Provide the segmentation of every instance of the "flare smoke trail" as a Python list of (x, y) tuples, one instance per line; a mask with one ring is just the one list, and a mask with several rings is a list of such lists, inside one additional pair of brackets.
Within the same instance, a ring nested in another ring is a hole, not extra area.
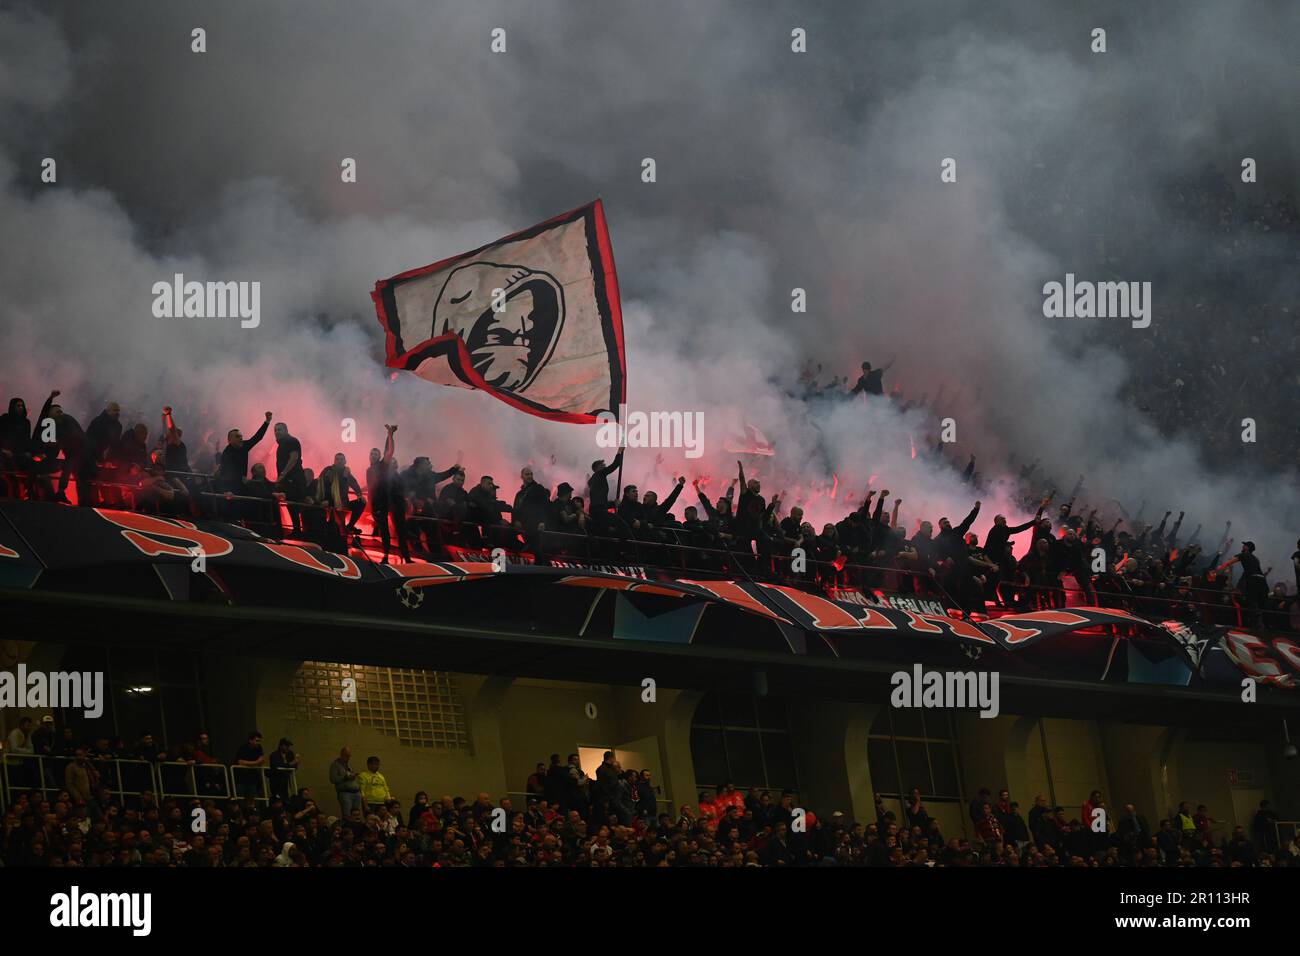
[[(594, 429), (544, 423), (476, 394), (389, 375), (368, 295), (375, 279), (465, 250), (602, 194), (608, 211), (625, 303), (631, 407), (706, 411), (705, 458), (688, 463), (678, 451), (632, 453), (626, 478), (664, 491), (675, 468), (712, 476), (711, 491), (735, 470), (722, 442), (752, 422), (776, 445), (764, 492), (841, 477), (840, 499), (813, 501), (811, 519), (837, 519), (845, 493), (860, 498), (869, 475), (904, 498), (904, 519), (962, 517), (974, 496), (952, 473), (909, 454), (949, 414), (957, 421), (956, 467), (974, 450), (989, 480), (1035, 457), (1065, 491), (1085, 472), (1090, 502), (1119, 499), (1186, 511), (1214, 537), (1226, 519), (1278, 566), (1300, 526), (1297, 474), (1259, 468), (1248, 445), (1228, 476), (1202, 464), (1203, 434), (1164, 436), (1120, 394), (1176, 323), (1203, 323), (1207, 335), (1235, 318), (1160, 311), (1174, 289), (1197, 278), (1196, 254), (1214, 239), (1176, 230), (1164, 196), (1180, 176), (1212, 166), (1233, 183), (1242, 155), (1258, 157), (1268, 189), (1295, 189), (1298, 147), (1293, 101), (1300, 7), (1243, 2), (1103, 4), (1077, 9), (1007, 3), (762, 5), (728, 2), (470, 4), (391, 1), (358, 10), (353, 3), (19, 4), (0, 11), (1, 386), (36, 408), (51, 387), (84, 423), (109, 396), (155, 431), (161, 404), (172, 403), (198, 466), (229, 427), (254, 428), (269, 408), (302, 439), (309, 465), (339, 451), (339, 421), (357, 419), (360, 444), (345, 449), (356, 466), (396, 420), (399, 460), (428, 453), (441, 468), (461, 453), (472, 481), (489, 472), (508, 490), (522, 462), (535, 461), (540, 481), (579, 483), (598, 450)], [(1155, 283), (1153, 329), (1098, 337), (1096, 323), (1044, 319), (1041, 286), (1068, 273)], [(816, 408), (790, 396), (806, 358), (852, 380), (862, 359), (886, 363), (908, 397), (946, 395), (934, 414), (852, 404)], [(150, 287), (180, 271), (189, 278), (262, 282), (262, 324), (153, 318)], [(1262, 299), (1296, 302), (1296, 236), (1243, 236), (1232, 279)], [(1260, 443), (1294, 441), (1297, 383), (1258, 382), (1223, 417), (1260, 421)], [(1107, 264), (1097, 245), (1138, 220), (1149, 238), (1138, 256)], [(1248, 375), (1253, 349), (1297, 348), (1293, 310), (1275, 339), (1254, 346), (1243, 336), (1232, 366)], [(999, 494), (985, 495), (981, 532), (997, 510), (1020, 513)], [(958, 183), (939, 183), (941, 158), (958, 158)], [(339, 182), (341, 158), (357, 158), (358, 183)], [(58, 160), (58, 185), (40, 183), (40, 161)], [(1094, 26), (1108, 30), (1108, 53), (1088, 51)], [(507, 29), (507, 53), (488, 51), (492, 28)], [(808, 290), (808, 313), (790, 312), (792, 288)], [(208, 53), (189, 51), (193, 27), (207, 29)], [(790, 52), (792, 28), (807, 29), (808, 53)], [(640, 182), (642, 158), (656, 159), (658, 182)]]

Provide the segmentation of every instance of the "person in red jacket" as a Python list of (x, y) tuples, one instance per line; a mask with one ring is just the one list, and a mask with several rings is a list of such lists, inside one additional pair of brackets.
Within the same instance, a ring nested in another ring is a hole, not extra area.
[(1004, 840), (1003, 831), (994, 813), (992, 804), (985, 802), (983, 806), (983, 817), (975, 822), (975, 830), (977, 837), (985, 843), (989, 844)]
[[(1090, 793), (1088, 798), (1081, 807), (1081, 822), (1091, 830), (1094, 826), (1094, 813), (1099, 809), (1104, 807), (1101, 791), (1095, 790)], [(1104, 828), (1104, 823), (1109, 821), (1103, 821), (1103, 830)]]

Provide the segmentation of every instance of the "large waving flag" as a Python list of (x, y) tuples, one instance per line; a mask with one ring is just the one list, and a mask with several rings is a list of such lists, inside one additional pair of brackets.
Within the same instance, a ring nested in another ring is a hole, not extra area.
[(484, 390), (515, 407), (546, 419), (591, 424), (602, 411), (617, 413), (625, 398), (625, 365), (621, 310), (615, 269), (602, 203), (598, 200), (477, 249), (377, 282), (372, 297), (386, 336), (387, 366), (408, 370), (432, 382)]

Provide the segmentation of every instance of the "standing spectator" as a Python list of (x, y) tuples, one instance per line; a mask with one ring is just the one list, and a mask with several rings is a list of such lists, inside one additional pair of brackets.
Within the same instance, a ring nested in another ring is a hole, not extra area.
[(612, 751), (604, 751), (602, 762), (597, 770), (596, 777), (595, 814), (602, 822), (610, 813), (612, 808), (619, 796), (620, 772)]
[(272, 753), (269, 763), (271, 773), (270, 774), (269, 788), (272, 795), (287, 801), (289, 797), (289, 786), (293, 772), (299, 767), (300, 758), (292, 751), (293, 743), (288, 738), (282, 737), (279, 741), (276, 751)]
[(1164, 866), (1176, 866), (1179, 861), (1181, 848), (1179, 834), (1169, 819), (1162, 819), (1160, 825), (1160, 829), (1156, 836), (1156, 845)]
[(75, 752), (75, 759), (65, 767), (64, 785), (75, 800), (88, 805), (93, 803), (95, 793), (99, 785), (100, 775), (87, 758), (87, 750), (83, 747), (78, 747)]
[(280, 422), (273, 427), (276, 443), (276, 473), (275, 490), (284, 495), (293, 533), (302, 533), (301, 510), (298, 506), (306, 496), (307, 483), (302, 463), (302, 450), (300, 441), (290, 434), (286, 423)]
[(118, 451), (122, 435), (122, 426), (120, 420), (120, 405), (115, 401), (109, 401), (103, 411), (93, 418), (85, 430), (86, 450), (90, 462), (96, 467), (110, 463)]
[(363, 809), (363, 802), (359, 774), (353, 771), (350, 766), (351, 749), (345, 745), (340, 751), (339, 755), (331, 764), (329, 770), (329, 779), (335, 790), (339, 802), (341, 819), (346, 821), (351, 819), (352, 811)]
[(591, 792), (591, 779), (585, 773), (581, 765), (579, 754), (572, 753), (567, 756), (568, 772), (568, 801), (566, 809), (571, 810), (577, 810), (584, 816), (588, 813), (592, 799)]
[(653, 821), (656, 815), (657, 805), (656, 791), (653, 784), (651, 770), (643, 769), (640, 774), (638, 806), (638, 814), (648, 821)]
[(1116, 827), (1116, 832), (1121, 844), (1130, 851), (1134, 849), (1144, 850), (1150, 843), (1152, 835), (1145, 817), (1138, 813), (1135, 805), (1130, 803), (1125, 805)]
[(1030, 835), (1025, 819), (1020, 815), (1018, 802), (1009, 802), (1009, 810), (1001, 821), (1004, 827), (1005, 839), (1015, 845), (1017, 851), (1023, 852), (1030, 841)]
[(390, 533), (390, 520), (396, 533), (399, 555), (404, 564), (412, 561), (408, 542), (407, 501), (394, 465), (395, 435), (398, 426), (385, 424), (386, 435), (383, 452), (373, 448), (370, 452), (370, 463), (366, 472), (367, 491), (371, 502), (373, 532), (378, 534), (383, 548), (382, 564), (388, 564), (391, 544)]
[(375, 812), (393, 798), (386, 779), (380, 771), (380, 757), (370, 755), (367, 759), (367, 769), (358, 775), (362, 798), (367, 810), (371, 812)]
[(8, 737), (7, 746), (9, 767), (16, 768), (10, 771), (10, 779), (20, 787), (32, 787), (38, 778), (35, 772), (35, 761), (27, 759), (35, 754), (32, 738), (33, 721), (29, 716), (23, 716)]
[(1004, 834), (1001, 826), (993, 810), (993, 804), (986, 801), (983, 805), (982, 810), (983, 814), (980, 820), (976, 821), (975, 830), (977, 837), (986, 844), (990, 844), (1004, 840)]
[(567, 797), (568, 767), (560, 762), (559, 753), (550, 754), (550, 763), (543, 781), (543, 796), (549, 805), (567, 810)]
[(922, 801), (920, 788), (914, 788), (910, 791), (905, 808), (905, 815), (909, 828), (915, 826), (921, 827), (923, 832), (927, 831), (929, 827), (930, 816), (924, 806)]
[(340, 452), (335, 455), (332, 465), (326, 467), (316, 480), (313, 498), (318, 502), (333, 510), (335, 520), (344, 534), (356, 531), (358, 522), (365, 509), (366, 502), (360, 486), (347, 465), (346, 456)]
[(1232, 836), (1226, 843), (1226, 854), (1230, 863), (1238, 863), (1243, 866), (1254, 866), (1256, 859), (1255, 847), (1247, 837), (1243, 826), (1238, 825), (1234, 829)]
[[(545, 781), (547, 774), (547, 765), (540, 762), (536, 764), (534, 773), (530, 774), (526, 781), (525, 792), (531, 797), (540, 797), (545, 795)], [(558, 760), (558, 755), (553, 755), (553, 759)]]
[(263, 769), (266, 765), (266, 759), (262, 745), (262, 735), (256, 730), (249, 734), (245, 743), (239, 747), (235, 756), (236, 790), (240, 797), (261, 797)]
[[(47, 462), (46, 469), (60, 451), (64, 456), (55, 500), (70, 504), (65, 492), (71, 478), (76, 476), (78, 505), (91, 507), (95, 502), (95, 493), (90, 481), (95, 477), (95, 467), (86, 450), (86, 436), (79, 422), (72, 416), (65, 413), (61, 405), (55, 403), (54, 399), (62, 393), (55, 389), (47, 399), (33, 427), (33, 449), (40, 452)], [(53, 443), (44, 441), (46, 419), (54, 423)]]
[(1271, 808), (1270, 800), (1262, 800), (1252, 822), (1252, 832), (1256, 843), (1265, 853), (1274, 854), (1278, 851), (1278, 844), (1276, 824), (1279, 818), (1278, 814)]
[(231, 429), (227, 434), (228, 442), (220, 454), (217, 478), (221, 490), (235, 494), (242, 494), (243, 484), (248, 474), (249, 452), (263, 439), (273, 417), (273, 413), (267, 410), (263, 423), (249, 440), (245, 440), (240, 429)]

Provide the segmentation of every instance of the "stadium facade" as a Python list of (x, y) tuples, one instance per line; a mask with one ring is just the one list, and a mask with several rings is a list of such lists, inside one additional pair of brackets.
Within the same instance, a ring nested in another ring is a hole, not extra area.
[[(1249, 826), (1261, 800), (1270, 799), (1283, 820), (1300, 819), (1300, 762), (1284, 756), (1283, 721), (1297, 711), (1290, 678), (1260, 680), (1254, 703), (1243, 702), (1241, 680), (1188, 680), (1176, 659), (1114, 626), (1060, 627), (1050, 640), (1017, 655), (951, 638), (919, 640), (916, 633), (844, 637), (772, 620), (793, 605), (739, 606), (756, 585), (711, 602), (629, 574), (444, 562), (391, 570), (311, 548), (275, 543), (229, 525), (174, 523), (171, 537), (145, 516), (15, 502), (5, 506), (7, 552), (0, 608), (5, 623), (0, 669), (103, 671), (110, 697), (99, 720), (47, 708), (0, 711), (6, 735), (24, 714), (72, 726), (82, 738), (121, 737), (128, 745), (145, 731), (170, 744), (209, 730), (223, 761), (257, 728), (270, 751), (286, 736), (302, 761), (296, 780), (336, 813), (327, 766), (345, 744), (357, 759), (377, 754), (394, 794), (408, 807), (415, 793), (525, 797), (525, 780), (552, 754), (578, 753), (590, 774), (604, 750), (614, 750), (623, 767), (650, 770), (664, 810), (676, 811), (719, 783), (796, 792), (801, 807), (872, 821), (876, 793), (898, 812), (902, 795), (916, 786), (947, 834), (971, 831), (966, 806), (980, 788), (1008, 789), (1026, 813), (1039, 793), (1074, 816), (1094, 789), (1114, 808), (1133, 802), (1153, 823), (1184, 801), (1204, 805), (1224, 827)], [(999, 670), (999, 715), (985, 718), (975, 709), (891, 707), (891, 676), (916, 664), (937, 670)], [(864, 613), (931, 630), (943, 617), (882, 606)], [(205, 569), (197, 571), (186, 537), (211, 534)], [(1258, 652), (1261, 667), (1295, 646), (1284, 641)], [(78, 522), (77, 536), (58, 533), (64, 520)], [(226, 555), (213, 546), (219, 537), (233, 543)]]

